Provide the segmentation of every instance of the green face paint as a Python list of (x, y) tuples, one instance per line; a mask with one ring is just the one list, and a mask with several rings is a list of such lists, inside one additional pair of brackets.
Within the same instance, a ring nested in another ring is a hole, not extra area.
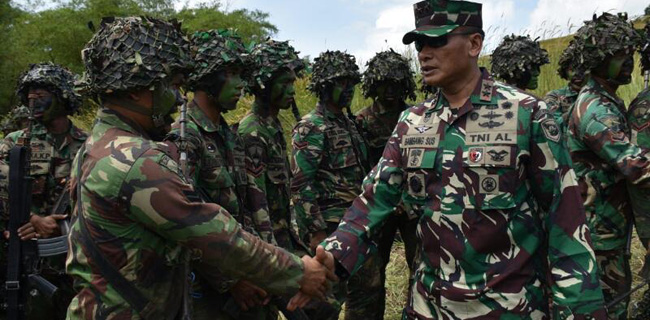
[(540, 71), (539, 67), (535, 67), (535, 68), (531, 70), (531, 76), (529, 81), (526, 86), (527, 89), (533, 90), (537, 88), (539, 79)]
[(607, 78), (612, 80), (616, 83), (620, 85), (628, 84), (631, 82), (631, 78), (634, 67), (633, 57), (630, 55), (617, 55), (612, 57), (609, 64), (607, 68)]
[(63, 103), (60, 103), (59, 99), (53, 96), (52, 101), (49, 107), (45, 111), (42, 116), (42, 121), (46, 124), (51, 123), (55, 119), (60, 117), (64, 117), (67, 115), (67, 111)]
[(241, 76), (241, 69), (237, 67), (228, 68), (218, 77), (222, 85), (217, 98), (217, 103), (224, 111), (236, 109), (237, 105), (242, 93), (243, 83)]
[(291, 106), (294, 101), (295, 89), (294, 84), (296, 76), (294, 71), (285, 69), (276, 76), (272, 82), (271, 87), (271, 104), (277, 107), (282, 110), (287, 109)]
[(353, 82), (346, 78), (336, 79), (332, 88), (332, 100), (335, 104), (343, 109), (348, 107), (351, 105), (355, 90), (355, 86)]

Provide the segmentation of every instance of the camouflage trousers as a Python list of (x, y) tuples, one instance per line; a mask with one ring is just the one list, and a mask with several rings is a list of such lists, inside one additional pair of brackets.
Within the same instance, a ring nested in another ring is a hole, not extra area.
[(361, 269), (348, 280), (348, 287), (345, 314), (345, 320), (360, 319), (383, 319), (385, 308), (385, 291), (386, 268), (390, 260), (391, 249), (398, 229), (405, 246), (406, 258), (409, 268), (409, 285), (413, 277), (414, 263), (418, 241), (416, 234), (418, 219), (409, 217), (405, 214), (395, 214), (388, 219), (383, 226), (379, 236), (376, 240), (378, 248), (377, 254), (369, 258)]
[[(618, 250), (595, 251), (596, 260), (598, 265), (599, 276), (604, 298), (606, 304), (630, 290), (632, 281), (630, 266), (624, 250), (622, 248)], [(627, 311), (629, 302), (629, 298), (612, 307), (607, 310), (609, 319), (627, 319)]]

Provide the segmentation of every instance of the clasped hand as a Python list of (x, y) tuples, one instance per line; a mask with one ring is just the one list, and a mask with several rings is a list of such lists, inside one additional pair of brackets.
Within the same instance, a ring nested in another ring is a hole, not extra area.
[(321, 246), (317, 246), (315, 258), (306, 255), (302, 257), (304, 268), (304, 273), (303, 277), (299, 283), (301, 287), (299, 292), (291, 298), (287, 307), (291, 312), (297, 308), (301, 308), (314, 298), (324, 300), (327, 293), (330, 287), (330, 282), (339, 281), (334, 272), (335, 264), (333, 255), (327, 251)]

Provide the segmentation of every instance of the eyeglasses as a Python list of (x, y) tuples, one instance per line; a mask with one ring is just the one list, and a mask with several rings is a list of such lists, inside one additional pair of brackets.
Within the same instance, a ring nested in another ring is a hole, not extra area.
[(415, 49), (419, 52), (426, 46), (434, 48), (440, 48), (446, 46), (448, 43), (448, 39), (450, 36), (465, 35), (469, 35), (474, 34), (479, 32), (472, 32), (466, 31), (468, 32), (464, 32), (450, 33), (442, 36), (434, 37), (422, 36), (415, 40)]

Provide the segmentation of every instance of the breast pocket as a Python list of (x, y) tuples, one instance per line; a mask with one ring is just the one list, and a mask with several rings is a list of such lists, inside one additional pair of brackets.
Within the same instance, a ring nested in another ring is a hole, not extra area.
[(215, 190), (230, 188), (234, 186), (235, 182), (228, 171), (222, 158), (218, 155), (209, 155), (203, 160), (203, 164), (201, 169), (199, 178), (207, 188)]
[(517, 162), (518, 148), (516, 145), (498, 145), (496, 146), (476, 146), (466, 147), (463, 156), (464, 181), (466, 192), (464, 199), (465, 207), (484, 210), (499, 209), (510, 209), (516, 206), (514, 195), (520, 181)]
[(423, 205), (431, 196), (426, 189), (436, 175), (434, 168), (436, 159), (437, 149), (433, 148), (411, 148), (403, 152), (403, 162), (406, 163), (406, 193), (403, 195), (404, 201), (410, 204)]
[(284, 159), (280, 158), (273, 158), (269, 161), (267, 174), (270, 182), (277, 185), (284, 185), (288, 183), (288, 171)]
[(357, 165), (357, 161), (353, 145), (351, 139), (348, 135), (336, 135), (338, 136), (329, 137), (328, 141), (330, 148), (328, 155), (329, 155), (325, 165), (329, 168), (335, 170), (350, 167)]

